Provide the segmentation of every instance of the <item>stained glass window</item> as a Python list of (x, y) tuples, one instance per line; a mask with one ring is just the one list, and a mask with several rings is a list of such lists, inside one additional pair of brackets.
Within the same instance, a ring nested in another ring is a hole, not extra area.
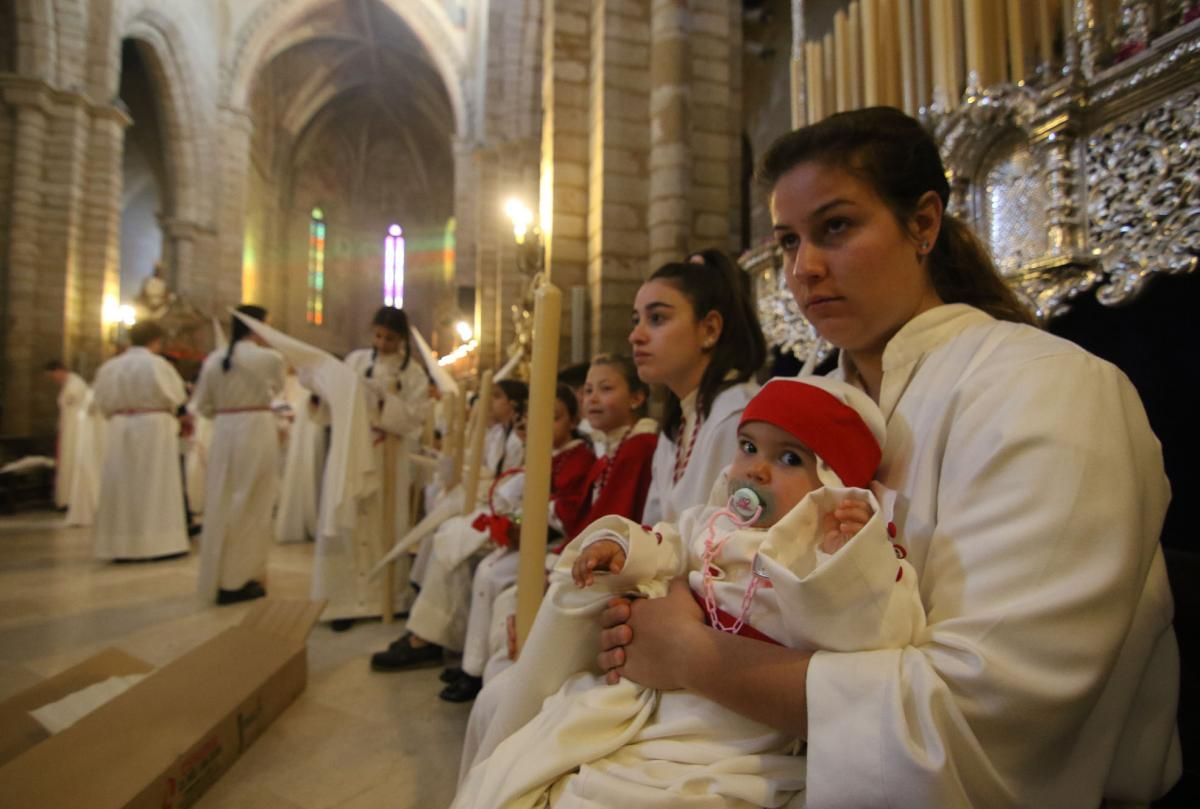
[(401, 227), (397, 224), (392, 224), (388, 229), (384, 246), (383, 289), (384, 305), (403, 308), (404, 267), (405, 255), (405, 243)]
[(319, 326), (323, 324), (326, 229), (322, 208), (317, 207), (311, 211), (309, 239), (306, 319), (308, 323)]

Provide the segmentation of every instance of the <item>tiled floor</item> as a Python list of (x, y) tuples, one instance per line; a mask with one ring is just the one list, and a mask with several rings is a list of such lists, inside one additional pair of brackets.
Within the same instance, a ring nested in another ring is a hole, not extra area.
[[(470, 706), (438, 701), (438, 669), (383, 675), (369, 672), (368, 655), (398, 635), (403, 624), (385, 626), (377, 622), (361, 623), (342, 635), (318, 624), (309, 639), (309, 687), (197, 805), (198, 809), (357, 809), (448, 806), (453, 794), (462, 736)], [(115, 646), (160, 666), (242, 618), (246, 605), (217, 608), (195, 597), (197, 556), (164, 562), (115, 565), (92, 560), (88, 529), (63, 529), (60, 515), (48, 513), (0, 517), (0, 701), (108, 646)], [(272, 597), (307, 598), (312, 545), (276, 545), (272, 548), (268, 586)]]

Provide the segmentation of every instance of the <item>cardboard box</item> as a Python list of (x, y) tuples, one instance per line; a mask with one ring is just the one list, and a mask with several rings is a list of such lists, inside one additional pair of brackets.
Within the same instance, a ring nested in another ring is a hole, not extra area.
[(191, 806), (303, 690), (307, 680), (306, 637), (323, 609), (323, 603), (266, 600), (258, 603), (240, 624), (227, 630), (160, 669), (57, 735), (48, 736), (27, 712), (112, 675), (146, 672), (152, 666), (112, 648), (0, 704), (0, 807), (27, 809), (180, 809)]

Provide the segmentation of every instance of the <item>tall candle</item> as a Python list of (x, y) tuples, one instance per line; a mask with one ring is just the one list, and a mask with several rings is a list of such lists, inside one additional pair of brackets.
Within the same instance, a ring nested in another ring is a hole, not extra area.
[(1025, 64), (1028, 41), (1027, 29), (1021, 0), (1006, 0), (1008, 39), (1008, 49), (1009, 79), (1014, 83), (1024, 82), (1026, 75)]
[(824, 35), (822, 42), (823, 74), (824, 83), (823, 94), (823, 111), (826, 116), (833, 114), (836, 110), (835, 69), (835, 57), (833, 37), (833, 33), (829, 32)]
[(982, 0), (964, 0), (964, 18), (966, 37), (967, 86), (969, 92), (977, 91), (985, 86), (987, 72), (985, 46), (985, 11)]
[(947, 50), (946, 61), (948, 93), (948, 108), (952, 110), (957, 108), (962, 96), (964, 83), (963, 68), (964, 43), (963, 10), (958, 0), (944, 0), (946, 15)]
[(853, 0), (849, 5), (847, 28), (850, 96), (849, 101), (852, 109), (863, 107), (862, 78), (862, 58), (861, 17), (860, 4), (858, 0)]
[(834, 17), (834, 43), (836, 62), (835, 82), (836, 108), (839, 113), (850, 109), (850, 88), (849, 81), (850, 77), (849, 58), (848, 21), (846, 10), (838, 10)]
[(479, 485), (488, 411), (490, 404), (493, 371), (489, 369), (484, 372), (480, 385), (479, 397), (472, 413), (471, 444), (468, 466), (465, 476), (463, 507), (464, 516), (475, 510), (479, 494)]
[(448, 428), (449, 434), (446, 438), (443, 448), (443, 454), (447, 454), (451, 458), (450, 477), (444, 484), (445, 490), (449, 491), (461, 483), (463, 455), (465, 418), (465, 407), (457, 394), (452, 392), (448, 394), (445, 400), (448, 416)]
[(917, 68), (916, 63), (914, 25), (910, 0), (899, 0), (897, 8), (897, 24), (900, 49), (899, 53), (903, 108), (910, 115), (916, 115), (920, 103), (918, 93)]
[(561, 292), (551, 284), (543, 283), (535, 294), (530, 394), (527, 424), (525, 480), (518, 566), (517, 644), (523, 644), (542, 600), (544, 585), (547, 530), (552, 458), (552, 432), (561, 319)]
[(881, 103), (881, 97), (879, 83), (879, 48), (878, 25), (878, 7), (877, 0), (861, 0), (861, 23), (863, 66), (864, 106), (875, 106)]
[[(385, 538), (384, 545), (388, 546), (395, 541), (396, 535), (395, 471), (400, 450), (400, 437), (386, 432), (383, 443), (383, 472), (381, 476), (383, 533)], [(395, 561), (386, 564), (381, 590), (381, 622), (388, 625), (394, 621), (395, 607), (394, 599), (395, 589)], [(408, 462), (405, 456), (404, 463)]]
[(913, 0), (911, 5), (912, 13), (915, 90), (918, 107), (929, 104), (931, 99), (929, 68), (930, 52), (928, 34), (928, 0)]
[(1040, 0), (1035, 3), (1037, 20), (1037, 44), (1039, 65), (1046, 69), (1050, 67), (1054, 60), (1054, 11), (1049, 0)]
[(802, 0), (792, 0), (792, 32), (791, 55), (791, 107), (793, 128), (799, 128), (809, 121), (806, 81), (807, 51), (805, 36), (804, 11)]

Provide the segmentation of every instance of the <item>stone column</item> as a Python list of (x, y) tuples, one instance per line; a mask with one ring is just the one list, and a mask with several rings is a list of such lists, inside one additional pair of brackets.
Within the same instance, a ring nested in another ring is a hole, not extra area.
[(690, 135), (690, 171), (687, 178), (691, 186), (687, 193), (692, 216), (689, 242), (684, 251), (704, 247), (731, 248), (731, 216), (737, 212), (736, 178), (740, 176), (740, 98), (735, 98), (732, 88), (735, 78), (733, 62), (741, 59), (740, 36), (740, 21), (735, 24), (725, 0), (690, 0), (691, 24), (687, 62), (690, 69), (690, 93), (688, 131)]
[(105, 297), (118, 300), (120, 281), (119, 251), (123, 178), (124, 132), (132, 121), (123, 109), (112, 105), (92, 108), (85, 181), (86, 185), (81, 232), (80, 267), (74, 291), (74, 304), (69, 315), (75, 363), (82, 372), (90, 373), (111, 354), (113, 346), (107, 342), (102, 314)]
[[(603, 0), (593, 5), (591, 25), (592, 52), (589, 183), (587, 231), (589, 334), (585, 355), (606, 351), (628, 352), (629, 313), (636, 291), (649, 270), (648, 214), (650, 146), (650, 96), (644, 79), (650, 68), (650, 15), (642, 5)], [(563, 330), (569, 334), (571, 321), (564, 319)]]
[(43, 190), (42, 171), (50, 107), (48, 88), (37, 82), (8, 82), (3, 89), (5, 100), (15, 111), (15, 125), (10, 236), (3, 306), (5, 336), (3, 421), (0, 430), (8, 434), (27, 434), (31, 431), (36, 374), (34, 353), (36, 341), (34, 325), (36, 319), (35, 296), (40, 258), (38, 224), (42, 211)]
[[(545, 236), (545, 258), (553, 283), (563, 291), (586, 282), (588, 257), (587, 242), (589, 130), (589, 19), (591, 3), (586, 0), (545, 0), (543, 19), (543, 109), (539, 217)], [(570, 357), (570, 328), (561, 329), (559, 357)], [(562, 319), (569, 324), (572, 316), (569, 294), (564, 294)]]
[(222, 106), (219, 112), (221, 147), (219, 152), (221, 187), (221, 203), (217, 210), (218, 252), (214, 276), (206, 279), (207, 273), (193, 272), (194, 278), (189, 278), (187, 284), (189, 291), (195, 293), (194, 301), (200, 310), (210, 314), (223, 313), (227, 307), (241, 303), (244, 237), (246, 225), (246, 209), (249, 191), (250, 150), (253, 123), (247, 111)]
[(692, 157), (689, 139), (691, 121), (688, 40), (689, 17), (687, 0), (653, 0), (651, 16), (650, 111), (652, 137), (651, 142), (649, 182), (649, 254), (651, 271), (661, 264), (682, 258), (689, 248), (692, 212), (688, 197), (691, 187)]

